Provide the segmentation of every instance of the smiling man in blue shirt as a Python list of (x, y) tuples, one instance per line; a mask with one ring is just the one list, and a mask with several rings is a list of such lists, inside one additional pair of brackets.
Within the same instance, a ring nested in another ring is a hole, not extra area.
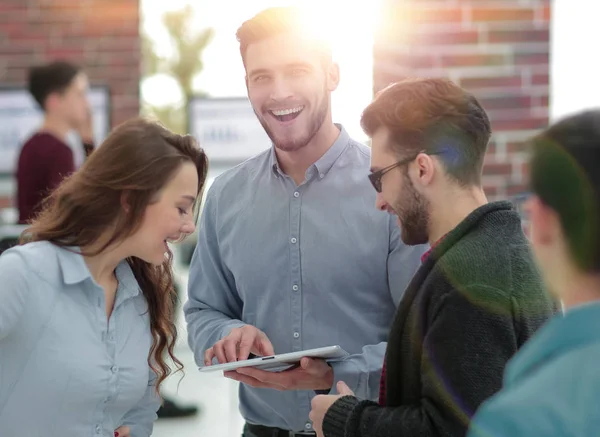
[(391, 216), (372, 208), (376, 197), (367, 177), (370, 163), (370, 148), (353, 141), (343, 127), (332, 122), (330, 94), (338, 86), (339, 74), (328, 47), (306, 33), (296, 9), (276, 8), (264, 11), (242, 25), (237, 34), (246, 73), (248, 95), (258, 119), (273, 142), (272, 148), (217, 177), (208, 193), (199, 229), (198, 244), (191, 263), (188, 301), (185, 308), (190, 343), (198, 365), (241, 360), (251, 353), (259, 355), (290, 352), (338, 344), (351, 354), (349, 358), (330, 367), (324, 361), (304, 359), (301, 367), (279, 373), (243, 371), (226, 374), (242, 383), (240, 387), (241, 412), (246, 421), (244, 437), (283, 435), (314, 435), (308, 416), (315, 391), (335, 391), (335, 382), (342, 380), (367, 399), (377, 398), (389, 326), (400, 299), (427, 246), (406, 247), (401, 241), (398, 225)]

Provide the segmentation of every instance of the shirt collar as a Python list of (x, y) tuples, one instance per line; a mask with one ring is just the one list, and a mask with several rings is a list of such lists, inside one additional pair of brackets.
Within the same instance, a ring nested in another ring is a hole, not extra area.
[(430, 255), (434, 248), (439, 245), (439, 244), (443, 239), (446, 236), (444, 235), (439, 239), (432, 245), (430, 247), (426, 252), (422, 254), (421, 258), (421, 262), (424, 263)]
[(68, 247), (58, 247), (58, 261), (62, 272), (63, 280), (66, 285), (73, 285), (84, 281), (89, 278), (91, 279), (91, 275), (83, 258), (78, 247), (74, 246)]
[[(326, 176), (342, 153), (346, 148), (349, 142), (350, 138), (348, 133), (342, 125), (336, 123), (336, 125), (340, 131), (340, 132), (336, 140), (333, 144), (320, 159), (313, 164), (307, 171), (307, 176), (312, 169), (313, 165), (319, 175), (320, 180)], [(270, 168), (278, 175), (283, 175), (278, 163), (275, 150), (275, 146), (272, 145), (270, 155)]]
[[(84, 260), (79, 247), (72, 246), (70, 247), (58, 247), (58, 259), (63, 278), (65, 285), (72, 285), (84, 282), (89, 279), (93, 281), (91, 274)], [(118, 265), (115, 272), (119, 285), (118, 291), (124, 293), (123, 298), (133, 297), (140, 293), (139, 285), (131, 268), (126, 260), (122, 260)]]

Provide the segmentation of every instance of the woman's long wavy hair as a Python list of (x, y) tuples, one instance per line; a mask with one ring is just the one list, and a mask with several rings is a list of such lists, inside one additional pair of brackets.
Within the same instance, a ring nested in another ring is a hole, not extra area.
[[(193, 137), (174, 134), (158, 123), (144, 118), (135, 118), (115, 128), (101, 145), (93, 152), (80, 169), (69, 177), (46, 199), (41, 213), (21, 235), (21, 244), (33, 241), (48, 241), (60, 247), (79, 246), (84, 256), (94, 256), (135, 233), (141, 225), (147, 206), (158, 200), (161, 190), (174, 176), (184, 162), (191, 162), (196, 166), (199, 180), (197, 200), (194, 209), (197, 218), (199, 200), (203, 191), (208, 169), (208, 159)], [(147, 302), (153, 341), (148, 359), (148, 363), (157, 375), (156, 390), (172, 371), (165, 359), (165, 348), (179, 371), (184, 367), (174, 355), (173, 349), (177, 338), (177, 332), (174, 320), (176, 297), (172, 269), (172, 254), (170, 250), (161, 266), (156, 266), (135, 257), (127, 259)], [(110, 238), (96, 250), (85, 252), (85, 248), (100, 246), (99, 237), (108, 234)], [(128, 207), (126, 212), (123, 207), (124, 199)]]

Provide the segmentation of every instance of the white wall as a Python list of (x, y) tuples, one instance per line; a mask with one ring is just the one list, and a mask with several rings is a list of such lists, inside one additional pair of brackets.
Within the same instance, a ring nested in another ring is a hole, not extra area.
[(596, 0), (552, 0), (551, 23), (550, 94), (550, 117), (552, 121), (574, 112), (593, 107), (600, 108), (600, 50), (598, 46), (600, 42), (600, 2)]

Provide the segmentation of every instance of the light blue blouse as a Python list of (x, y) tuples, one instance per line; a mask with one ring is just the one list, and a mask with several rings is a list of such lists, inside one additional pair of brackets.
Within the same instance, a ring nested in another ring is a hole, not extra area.
[(74, 436), (83, 437), (113, 437), (115, 429), (122, 425), (130, 426), (132, 437), (150, 437), (160, 402), (154, 384), (156, 378), (147, 361), (152, 340), (146, 301), (127, 262), (123, 261), (115, 271), (119, 283), (113, 312), (107, 321), (104, 291), (93, 279), (81, 255), (46, 242), (35, 242), (9, 249), (0, 256), (0, 437), (56, 437)]

